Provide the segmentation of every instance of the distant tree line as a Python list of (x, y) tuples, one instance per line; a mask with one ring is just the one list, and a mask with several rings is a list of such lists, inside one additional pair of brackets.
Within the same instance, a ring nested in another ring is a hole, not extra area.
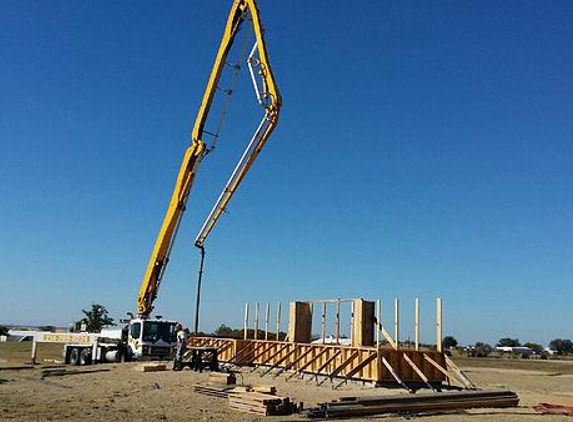
[[(535, 353), (542, 356), (547, 353), (543, 346), (540, 344), (532, 342), (521, 343), (518, 338), (503, 337), (496, 344), (497, 347), (526, 347), (531, 349)], [(564, 355), (569, 355), (573, 354), (573, 342), (568, 339), (562, 339), (558, 338), (551, 341), (548, 346), (555, 354), (563, 356)], [(483, 342), (476, 342), (475, 344), (469, 347), (469, 355), (476, 357), (485, 357), (490, 355), (495, 349), (495, 348), (488, 344)], [(446, 338), (444, 338), (444, 347), (445, 343)]]
[[(222, 337), (240, 339), (244, 339), (244, 329), (234, 329), (223, 324), (217, 328), (213, 334), (218, 337)], [(247, 337), (251, 339), (255, 337), (255, 330), (251, 329), (247, 329)], [(265, 335), (264, 330), (257, 330), (257, 339), (264, 339)], [(276, 340), (276, 333), (268, 331), (268, 340)], [(284, 340), (286, 337), (286, 333), (281, 331), (279, 334), (279, 340)]]

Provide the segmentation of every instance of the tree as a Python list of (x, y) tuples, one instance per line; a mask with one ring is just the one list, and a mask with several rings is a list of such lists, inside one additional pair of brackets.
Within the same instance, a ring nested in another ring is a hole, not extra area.
[(91, 304), (91, 310), (87, 311), (86, 310), (82, 310), (85, 316), (84, 320), (86, 324), (87, 331), (92, 332), (99, 332), (103, 327), (111, 325), (115, 325), (113, 318), (109, 317), (108, 311), (103, 305), (97, 304)]
[(2, 325), (0, 325), (0, 335), (7, 335), (9, 330), (8, 329), (8, 328)]
[(473, 355), (476, 357), (486, 357), (491, 354), (493, 350), (492, 346), (486, 343), (480, 342), (476, 342), (473, 348)]
[(47, 326), (42, 326), (38, 327), (39, 331), (54, 332), (56, 329), (56, 327), (52, 325), (45, 325)]
[(528, 342), (524, 344), (525, 347), (529, 347), (531, 349), (537, 354), (541, 354), (543, 351), (544, 350), (542, 345), (536, 343)]
[(506, 338), (502, 338), (498, 341), (497, 346), (500, 347), (520, 347), (521, 345), (518, 339)]
[(444, 336), (442, 343), (444, 348), (449, 349), (457, 347), (458, 343), (457, 339), (456, 339), (452, 336), (446, 336), (445, 338)]
[(557, 354), (562, 355), (569, 354), (573, 353), (573, 344), (571, 340), (567, 339), (554, 339), (549, 343), (549, 347), (557, 352)]
[(214, 334), (219, 337), (223, 337), (232, 338), (234, 333), (233, 334), (234, 330), (224, 324), (223, 324), (217, 328)]

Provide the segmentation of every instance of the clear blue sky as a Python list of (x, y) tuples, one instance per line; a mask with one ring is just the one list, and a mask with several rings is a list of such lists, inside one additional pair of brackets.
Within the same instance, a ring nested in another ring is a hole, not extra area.
[[(210, 330), (222, 323), (240, 326), (244, 301), (348, 297), (382, 298), (385, 323), (390, 323), (392, 298), (402, 299), (404, 336), (410, 335), (414, 297), (422, 299), (424, 340), (432, 341), (435, 297), (444, 298), (445, 330), (464, 342), (494, 341), (505, 335), (544, 343), (555, 337), (572, 338), (573, 252), (573, 2), (566, 1), (456, 1), (434, 2), (374, 1), (338, 6), (332, 1), (259, 1), (271, 59), (285, 101), (279, 127), (223, 219), (208, 240), (202, 329)], [(137, 1), (4, 1), (0, 8), (0, 323), (68, 323), (93, 301), (105, 304), (116, 318), (134, 310), (137, 292), (163, 216), (221, 35), (230, 1), (163, 2)], [(189, 324), (193, 321), (197, 252), (192, 244), (195, 234), (219, 192), (256, 117), (245, 72), (219, 147), (203, 164), (157, 303), (157, 312)]]

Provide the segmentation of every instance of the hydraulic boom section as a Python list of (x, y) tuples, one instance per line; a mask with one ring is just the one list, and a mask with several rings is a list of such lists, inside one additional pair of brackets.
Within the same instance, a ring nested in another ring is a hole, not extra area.
[[(277, 124), (282, 100), (275, 81), (268, 58), (260, 16), (254, 0), (235, 0), (230, 11), (222, 38), (195, 123), (192, 134), (192, 141), (185, 154), (169, 206), (156, 242), (142, 283), (137, 302), (137, 314), (144, 318), (151, 314), (163, 274), (165, 270), (196, 174), (200, 164), (207, 153), (213, 150), (219, 135), (219, 130), (227, 109), (223, 110), (217, 131), (213, 133), (205, 131), (205, 127), (223, 70), (230, 64), (226, 61), (237, 34), (245, 21), (251, 21), (256, 39), (248, 57), (247, 62), (258, 102), (264, 109), (264, 116), (215, 205), (197, 236), (195, 244), (203, 250), (204, 241), (213, 228), (221, 214), (263, 147)], [(210, 135), (213, 139), (209, 144), (204, 140), (204, 135)], [(236, 71), (241, 67), (237, 64), (233, 66)], [(231, 96), (232, 90), (228, 90), (227, 95)]]

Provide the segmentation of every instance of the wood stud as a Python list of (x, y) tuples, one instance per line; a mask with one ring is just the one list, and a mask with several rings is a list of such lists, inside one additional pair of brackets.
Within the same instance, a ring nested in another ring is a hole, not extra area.
[(417, 297), (415, 300), (415, 350), (417, 351), (419, 350), (420, 336), (420, 328), (419, 313), (420, 309), (419, 304), (419, 300)]
[(437, 349), (439, 352), (443, 352), (443, 348), (442, 341), (443, 337), (442, 332), (442, 302), (441, 298), (437, 298), (437, 314), (436, 333), (437, 336), (436, 341), (436, 345)]

